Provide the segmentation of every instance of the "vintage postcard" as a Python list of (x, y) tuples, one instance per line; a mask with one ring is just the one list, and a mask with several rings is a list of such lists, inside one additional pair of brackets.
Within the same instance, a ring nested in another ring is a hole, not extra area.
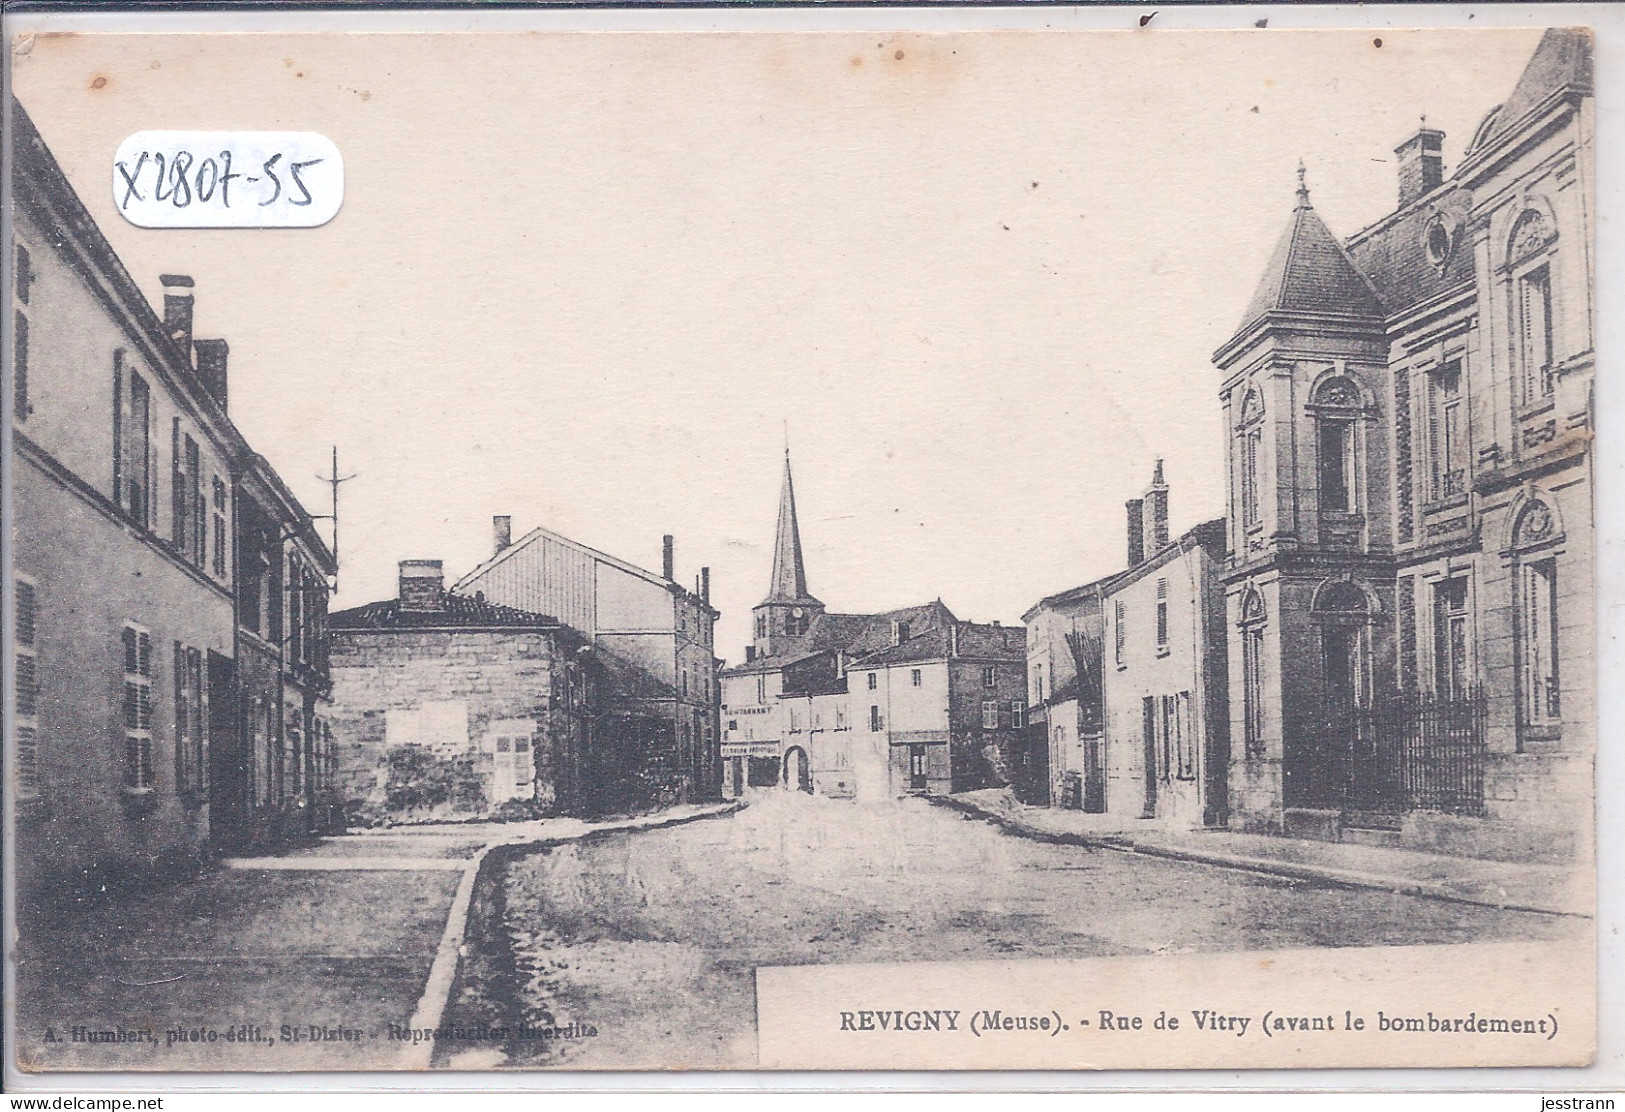
[(1587, 28), (1182, 31), (817, 32), (9, 33), (6, 735), (8, 1067), (28, 1076), (77, 1071), (1109, 1069), (1588, 1065), (1596, 1048), (1593, 762), (1596, 748), (1594, 36)]

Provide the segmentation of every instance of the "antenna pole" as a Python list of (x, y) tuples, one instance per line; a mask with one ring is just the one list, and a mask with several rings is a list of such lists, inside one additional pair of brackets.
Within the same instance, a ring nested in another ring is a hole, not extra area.
[[(339, 487), (342, 483), (358, 477), (359, 474), (339, 475), (337, 448), (335, 444), (332, 448), (330, 475), (315, 476), (320, 480), (330, 486), (331, 510), (330, 515), (316, 515), (313, 520), (327, 520), (331, 522), (332, 552), (336, 569), (339, 561), (339, 528), (338, 503)], [(337, 592), (338, 578), (336, 571), (333, 580), (333, 590)]]

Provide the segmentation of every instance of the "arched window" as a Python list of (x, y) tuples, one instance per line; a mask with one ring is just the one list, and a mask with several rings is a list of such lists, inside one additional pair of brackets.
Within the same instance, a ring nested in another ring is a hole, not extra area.
[(1249, 587), (1243, 597), (1240, 620), (1242, 648), (1244, 734), (1245, 754), (1249, 757), (1262, 756), (1264, 751), (1264, 690), (1263, 667), (1266, 610), (1262, 595), (1255, 588)]
[(1358, 421), (1363, 401), (1358, 386), (1347, 377), (1335, 376), (1320, 383), (1312, 398), (1316, 420), (1317, 482), (1320, 509), (1324, 512), (1351, 513), (1358, 510)]
[(1262, 504), (1260, 483), (1263, 425), (1263, 409), (1262, 400), (1257, 390), (1249, 388), (1242, 403), (1237, 435), (1237, 449), (1239, 460), (1239, 474), (1241, 519), (1245, 527), (1250, 528), (1260, 524), (1262, 519)]
[(1538, 497), (1529, 501), (1519, 514), (1513, 533), (1515, 588), (1515, 648), (1518, 658), (1520, 747), (1525, 738), (1550, 739), (1559, 735), (1562, 709), (1559, 662), (1558, 571), (1554, 546), (1561, 538), (1556, 515), (1550, 504)]
[(1314, 605), (1314, 617), (1321, 630), (1324, 703), (1328, 709), (1346, 708), (1367, 703), (1369, 693), (1369, 629), (1370, 605), (1368, 597), (1360, 586), (1349, 580), (1333, 580), (1323, 584), (1317, 593)]
[(1537, 404), (1552, 395), (1554, 382), (1555, 348), (1550, 250), (1557, 237), (1551, 221), (1537, 208), (1528, 208), (1519, 215), (1509, 238), (1508, 260), (1514, 288), (1511, 307), (1514, 353), (1524, 405)]

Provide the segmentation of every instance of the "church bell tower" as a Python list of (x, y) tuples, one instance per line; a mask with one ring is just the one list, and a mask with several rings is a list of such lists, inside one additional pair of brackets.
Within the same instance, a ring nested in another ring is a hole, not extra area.
[(808, 593), (797, 518), (789, 453), (786, 449), (770, 586), (767, 597), (754, 608), (754, 648), (757, 656), (777, 655), (794, 646), (808, 633), (816, 616), (822, 614), (825, 605)]

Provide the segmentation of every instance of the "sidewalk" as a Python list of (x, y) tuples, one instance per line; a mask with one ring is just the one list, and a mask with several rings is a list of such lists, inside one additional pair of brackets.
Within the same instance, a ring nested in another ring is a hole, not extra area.
[(1595, 918), (1594, 878), (1585, 869), (1563, 864), (1525, 864), (1448, 856), (1387, 847), (1317, 841), (1216, 830), (1174, 830), (1157, 828), (1146, 822), (1071, 810), (1025, 806), (1015, 801), (1005, 788), (947, 796), (929, 796), (930, 801), (987, 820), (1014, 834), (1043, 840), (1147, 855), (1291, 878), (1513, 910)]
[(679, 807), (635, 818), (594, 823), (576, 819), (398, 827), (334, 837), (275, 856), (227, 859), (198, 878), (77, 912), (29, 938), (18, 954), (17, 1050), (22, 1067), (49, 1070), (353, 1070), (421, 1067), (434, 1044), (391, 1039), (388, 1027), (437, 1027), (458, 964), (470, 892), (484, 856), (498, 844), (555, 844), (606, 831), (646, 829), (730, 813), (737, 803)]

